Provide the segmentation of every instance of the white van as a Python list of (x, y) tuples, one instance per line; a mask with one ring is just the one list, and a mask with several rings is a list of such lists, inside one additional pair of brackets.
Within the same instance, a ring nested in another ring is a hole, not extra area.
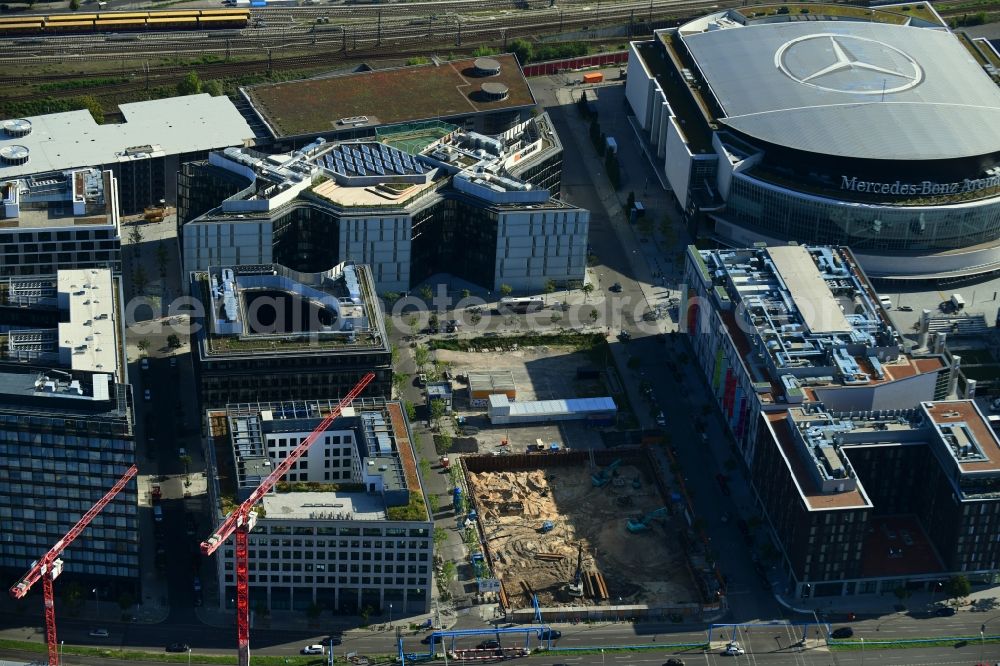
[(887, 309), (892, 309), (892, 303), (891, 299), (887, 296), (879, 296), (879, 301), (882, 306)]

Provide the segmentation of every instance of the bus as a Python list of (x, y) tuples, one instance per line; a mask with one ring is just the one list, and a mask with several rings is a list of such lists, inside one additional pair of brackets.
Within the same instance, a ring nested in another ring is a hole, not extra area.
[(542, 298), (538, 297), (506, 297), (500, 299), (497, 310), (501, 313), (526, 313), (541, 310), (544, 306), (544, 302)]

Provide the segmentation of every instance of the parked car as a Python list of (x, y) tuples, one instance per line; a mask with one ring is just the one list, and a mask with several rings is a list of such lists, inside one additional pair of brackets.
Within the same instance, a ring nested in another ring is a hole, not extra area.
[(320, 655), (324, 654), (324, 647), (319, 644), (315, 644), (304, 646), (299, 652), (304, 655)]
[(623, 290), (622, 286), (619, 282), (615, 282), (610, 288), (610, 291), (614, 293), (619, 293)]
[(486, 640), (478, 644), (478, 649), (496, 649), (500, 648), (500, 643), (496, 640)]
[(942, 606), (937, 608), (934, 612), (936, 616), (943, 617), (947, 617), (952, 616), (956, 614), (955, 608), (948, 606)]
[(839, 627), (832, 632), (831, 636), (836, 639), (845, 639), (853, 637), (853, 629), (849, 627)]
[(109, 631), (106, 629), (100, 628), (90, 630), (88, 635), (91, 637), (100, 638), (105, 638), (109, 637)]
[(335, 635), (333, 635), (329, 637), (329, 641), (332, 645), (337, 646), (338, 646), (342, 644), (342, 640), (341, 636)]
[(664, 414), (660, 411), (656, 416), (656, 424), (661, 427), (666, 427), (666, 420)]
[(685, 662), (681, 659), (677, 658), (671, 658), (666, 661), (662, 666), (685, 666)]
[(173, 652), (178, 653), (183, 652), (187, 652), (190, 650), (190, 646), (186, 644), (178, 642), (169, 644), (166, 648), (166, 652)]
[(544, 640), (555, 640), (560, 639), (562, 635), (561, 631), (553, 629), (544, 629), (539, 632), (539, 639)]
[(195, 576), (193, 580), (193, 588), (196, 593), (201, 592), (202, 586), (199, 576)]

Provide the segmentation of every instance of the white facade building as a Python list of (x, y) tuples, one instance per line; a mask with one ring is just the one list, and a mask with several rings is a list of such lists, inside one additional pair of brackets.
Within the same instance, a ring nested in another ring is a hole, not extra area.
[[(428, 612), (433, 568), (433, 524), (427, 512), (403, 409), (398, 402), (356, 401), (291, 468), (276, 492), (262, 499), (263, 513), (250, 537), (250, 592), (252, 605), (265, 604), (272, 610), (306, 610), (314, 603), (339, 614), (385, 613), (391, 605), (397, 617)], [(209, 410), (209, 418), (225, 415), (236, 455), (237, 499), (241, 500), (307, 437), (335, 401), (230, 405), (226, 410)], [(233, 546), (229, 543), (218, 560), (219, 606), (231, 606), (235, 595)], [(218, 494), (218, 485), (212, 484), (212, 494)]]

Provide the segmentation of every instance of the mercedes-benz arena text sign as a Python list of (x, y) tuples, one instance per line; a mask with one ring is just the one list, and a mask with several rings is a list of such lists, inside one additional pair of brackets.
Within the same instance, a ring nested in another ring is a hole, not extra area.
[(977, 179), (965, 179), (961, 181), (946, 183), (938, 183), (930, 181), (923, 181), (916, 183), (907, 183), (899, 181), (890, 182), (878, 182), (861, 180), (856, 177), (842, 176), (841, 189), (859, 193), (926, 196), (969, 193), (985, 189), (1000, 187), (1000, 175), (987, 178)]
[(879, 95), (901, 92), (919, 85), (923, 78), (923, 70), (913, 58), (901, 50), (879, 41), (859, 36), (829, 33), (818, 33), (798, 37), (782, 44), (776, 51), (774, 57), (775, 66), (787, 76), (798, 83), (826, 91), (852, 94)]

